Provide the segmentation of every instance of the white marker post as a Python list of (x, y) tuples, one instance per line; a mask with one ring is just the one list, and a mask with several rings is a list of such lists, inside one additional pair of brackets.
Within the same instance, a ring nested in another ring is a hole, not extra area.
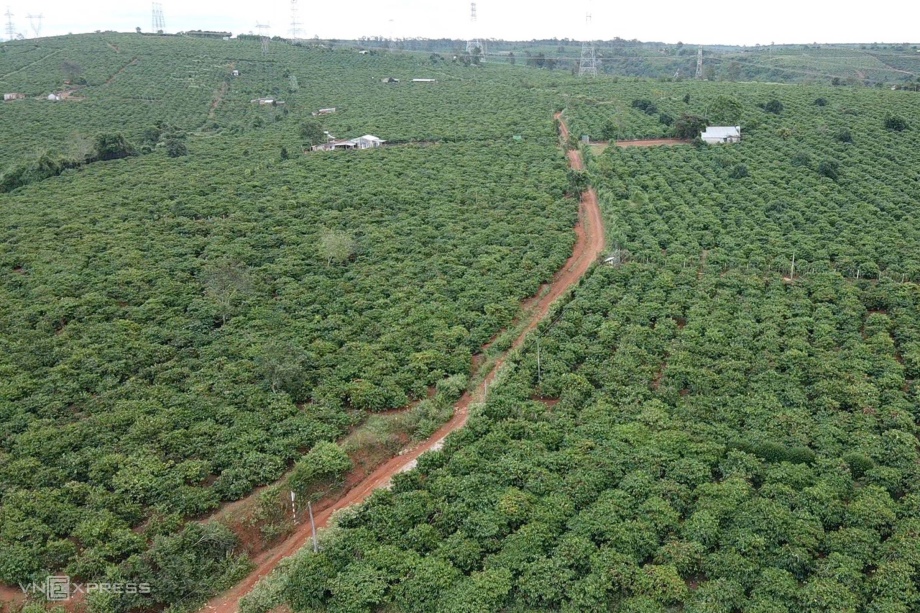
[(318, 553), (318, 544), (317, 540), (315, 524), (312, 509), (312, 504), (308, 499), (308, 509), (310, 520), (312, 532), (312, 537), (314, 553)]

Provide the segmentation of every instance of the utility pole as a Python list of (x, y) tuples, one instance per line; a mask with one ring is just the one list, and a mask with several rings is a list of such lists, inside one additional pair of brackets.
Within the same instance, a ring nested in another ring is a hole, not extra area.
[(586, 34), (585, 41), (583, 42), (581, 58), (579, 65), (579, 76), (587, 76), (596, 77), (598, 74), (598, 65), (595, 47), (592, 34), (592, 17), (589, 4), (589, 9), (586, 15)]
[(7, 38), (10, 42), (15, 39), (15, 29), (12, 20), (13, 15), (9, 6), (8, 5), (5, 15), (7, 18), (7, 27), (6, 25)]
[(703, 79), (703, 47), (699, 45), (698, 53), (696, 73), (695, 78), (699, 80)]

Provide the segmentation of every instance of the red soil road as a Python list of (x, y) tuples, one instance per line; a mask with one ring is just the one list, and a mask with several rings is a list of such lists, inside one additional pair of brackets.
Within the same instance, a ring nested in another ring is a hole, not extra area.
[(636, 147), (669, 146), (688, 144), (688, 141), (677, 139), (650, 139), (647, 140), (616, 141), (615, 145), (621, 148)]
[[(595, 191), (591, 189), (584, 193), (580, 205), (579, 220), (575, 227), (577, 239), (572, 256), (553, 278), (549, 291), (535, 301), (529, 315), (529, 322), (508, 350), (501, 355), (483, 381), (473, 390), (464, 394), (456, 404), (453, 418), (422, 444), (386, 462), (332, 505), (315, 515), (316, 528), (326, 527), (332, 514), (337, 511), (362, 502), (376, 489), (387, 487), (394, 475), (413, 467), (418, 457), (427, 451), (440, 448), (446, 436), (463, 427), (468, 418), (470, 405), (485, 399), (489, 386), (495, 381), (511, 350), (521, 347), (527, 334), (532, 331), (547, 314), (553, 302), (575, 286), (601, 253), (605, 244), (603, 223)], [(296, 553), (311, 541), (310, 522), (305, 522), (287, 540), (254, 558), (255, 570), (231, 590), (213, 599), (200, 610), (204, 613), (236, 613), (241, 598), (247, 594), (284, 559)], [(584, 164), (578, 151), (569, 151), (570, 166), (583, 170)], [(559, 113), (555, 116), (560, 120), (560, 131), (564, 139), (569, 132)]]

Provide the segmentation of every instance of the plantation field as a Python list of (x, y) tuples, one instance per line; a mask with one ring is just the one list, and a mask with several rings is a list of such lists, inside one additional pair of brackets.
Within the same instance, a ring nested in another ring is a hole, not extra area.
[(753, 611), (915, 611), (920, 605), (920, 442), (920, 270), (918, 266), (918, 99), (914, 93), (750, 84), (614, 83), (600, 80), (565, 93), (573, 134), (594, 134), (610, 122), (617, 137), (663, 137), (658, 113), (722, 115), (725, 125), (743, 125), (744, 141), (737, 145), (607, 149), (589, 160), (589, 177), (601, 199), (613, 265), (597, 266), (555, 319), (541, 326), (461, 432), (362, 506), (344, 514), (324, 536), (319, 554), (303, 551), (245, 602), (244, 612), (261, 612), (282, 604), (296, 611)]
[[(62, 81), (61, 57), (80, 65), (86, 84), (60, 103), (27, 98), (0, 106), (0, 127), (10, 145), (3, 153), (5, 192), (0, 195), (0, 573), (0, 583), (37, 582), (56, 571), (80, 580), (154, 580), (152, 600), (94, 601), (100, 611), (192, 605), (246, 571), (237, 537), (220, 523), (185, 524), (276, 480), (318, 443), (337, 440), (373, 414), (434, 396), (419, 406), (410, 438), (435, 431), (450, 400), (464, 391), (475, 353), (518, 314), (520, 301), (536, 292), (571, 255), (577, 210), (553, 123), (552, 85), (541, 74), (500, 66), (477, 70), (403, 56), (362, 56), (352, 49), (328, 51), (277, 45), (263, 58), (257, 42), (191, 40), (130, 35), (91, 35), (8, 44), (0, 58), (3, 85), (36, 96)], [(394, 145), (373, 151), (304, 154), (305, 126), (348, 138), (373, 133)], [(337, 105), (336, 115), (314, 120), (313, 110)], [(257, 96), (282, 99), (285, 105), (254, 105)], [(409, 84), (418, 75), (439, 79), (435, 84)], [(402, 79), (399, 86), (380, 83), (388, 75)]]
[[(326, 118), (324, 128), (341, 138), (373, 133), (391, 141), (422, 140), (510, 140), (516, 135), (533, 140), (552, 141), (551, 123), (552, 99), (543, 92), (548, 76), (499, 66), (473, 70), (443, 60), (433, 62), (426, 56), (378, 54), (362, 56), (349, 47), (334, 51), (272, 43), (269, 54), (263, 57), (258, 41), (197, 39), (108, 33), (22, 41), (0, 47), (0, 90), (25, 94), (29, 98), (0, 105), (0, 126), (9, 137), (0, 156), (0, 166), (48, 152), (71, 157), (84, 149), (97, 133), (116, 130), (140, 145), (146, 131), (158, 120), (194, 133), (200, 138), (237, 136), (254, 128), (263, 131), (290, 116), (288, 146), (299, 146), (294, 124), (321, 108), (336, 107), (340, 113)], [(261, 107), (250, 102), (260, 97), (284, 101), (284, 106)], [(57, 103), (45, 99), (52, 92), (70, 92), (70, 97)], [(411, 83), (412, 78), (435, 78), (438, 83)], [(400, 84), (383, 84), (382, 78), (400, 78)]]
[[(797, 270), (804, 272), (838, 271), (845, 276), (920, 281), (919, 236), (914, 220), (918, 205), (917, 191), (920, 133), (913, 129), (898, 131), (885, 128), (886, 117), (920, 118), (920, 100), (911, 92), (834, 91), (830, 88), (780, 87), (754, 85), (719, 88), (705, 84), (693, 89), (681, 88), (666, 97), (655, 87), (648, 97), (665, 112), (677, 113), (682, 105), (693, 115), (725, 114), (726, 99), (738, 105), (739, 112), (728, 123), (742, 125), (744, 141), (738, 146), (697, 149), (688, 146), (604, 151), (594, 166), (600, 199), (605, 203), (612, 241), (640, 258), (660, 262), (698, 257), (706, 251), (711, 262), (724, 268), (739, 267), (788, 272), (795, 255)], [(579, 106), (571, 122), (585, 131), (604, 120), (607, 105)], [(642, 132), (651, 116), (632, 108), (622, 119), (625, 132), (639, 136), (657, 135)], [(770, 114), (757, 106), (778, 100), (783, 111)], [(690, 104), (684, 104), (684, 91), (690, 96)]]
[[(435, 54), (273, 44), (264, 56), (256, 40), (225, 41), (105, 33), (9, 43), (0, 47), (0, 87), (29, 97), (0, 105), (0, 305), (0, 584), (36, 581), (58, 571), (81, 581), (153, 581), (151, 596), (90, 597), (90, 611), (188, 610), (241, 577), (249, 567), (238, 532), (277, 526), (197, 522), (285, 475), (302, 500), (340, 479), (351, 465), (343, 439), (375, 414), (412, 405), (392, 446), (434, 433), (484, 357), (479, 355), (572, 253), (578, 193), (590, 182), (601, 199), (613, 266), (597, 267), (524, 345), (463, 431), (325, 534), (320, 555), (302, 554), (245, 605), (250, 612), (287, 604), (294, 610), (914, 611), (919, 605), (917, 548), (920, 235), (917, 231), (920, 106), (917, 92), (829, 85), (831, 78), (854, 72), (853, 81), (910, 81), (916, 64), (905, 49), (757, 51), (755, 60), (725, 56), (715, 78), (727, 78), (729, 59), (742, 65), (733, 79), (776, 74), (824, 85), (582, 79), (526, 61), (468, 66)], [(562, 109), (572, 134), (596, 141), (662, 138), (695, 121), (743, 127), (744, 141), (729, 147), (584, 148), (587, 173), (567, 171), (552, 115)], [(343, 139), (374, 133), (388, 144), (374, 151), (305, 153), (325, 132)], [(620, 58), (619, 70), (644, 72), (647, 50)]]
[(755, 275), (629, 264), (620, 269), (598, 268), (556, 325), (540, 336), (540, 367), (534, 342), (487, 404), (441, 453), (422, 457), (419, 470), (399, 478), (392, 492), (382, 492), (328, 535), (320, 555), (303, 553), (288, 567), (282, 599), (296, 610), (370, 610), (379, 606), (418, 611), (504, 610), (661, 611), (683, 604), (686, 611), (860, 610), (870, 602), (881, 610), (913, 611), (917, 604), (917, 460), (918, 293), (914, 285), (851, 283), (831, 273), (792, 284)]

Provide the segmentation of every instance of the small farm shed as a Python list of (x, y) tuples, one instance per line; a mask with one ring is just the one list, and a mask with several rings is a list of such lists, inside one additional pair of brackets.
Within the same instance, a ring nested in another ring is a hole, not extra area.
[(741, 141), (741, 126), (708, 126), (705, 131), (701, 133), (702, 140), (708, 144), (715, 144), (736, 143)]
[(286, 104), (282, 101), (269, 98), (259, 98), (251, 101), (253, 104), (277, 106)]
[(412, 79), (413, 82), (418, 83), (436, 83), (436, 79), (418, 78), (414, 79)]
[(330, 108), (322, 108), (317, 111), (312, 113), (312, 116), (318, 116), (334, 114), (336, 110), (335, 106)]
[(392, 77), (389, 77), (381, 79), (381, 82), (387, 84), (397, 84), (401, 81), (399, 79)]
[(240, 75), (240, 71), (235, 69), (231, 73), (233, 77), (239, 77)]
[(21, 99), (25, 99), (25, 94), (19, 93), (8, 93), (4, 95), (4, 101), (9, 101)]
[(386, 142), (373, 135), (366, 135), (361, 137), (353, 139), (341, 139), (331, 140), (326, 143), (318, 145), (312, 147), (312, 151), (324, 151), (366, 149), (377, 148)]
[(61, 96), (57, 94), (53, 93), (47, 96), (47, 100), (50, 101), (59, 101), (61, 100)]

